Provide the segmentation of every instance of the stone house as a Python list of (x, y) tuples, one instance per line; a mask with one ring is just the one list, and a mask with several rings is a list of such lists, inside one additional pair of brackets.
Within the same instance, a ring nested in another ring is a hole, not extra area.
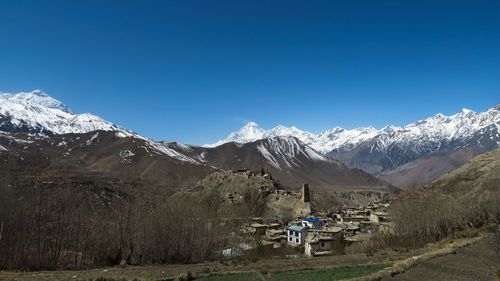
[(332, 245), (334, 240), (334, 238), (333, 237), (323, 236), (314, 236), (306, 240), (305, 245), (305, 254), (309, 257), (313, 257), (316, 253), (320, 254), (317, 252), (323, 252), (323, 254), (331, 254)]

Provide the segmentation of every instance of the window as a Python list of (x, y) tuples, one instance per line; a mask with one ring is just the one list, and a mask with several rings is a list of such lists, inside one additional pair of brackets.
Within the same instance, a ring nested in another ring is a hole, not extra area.
[(299, 239), (297, 237), (296, 239), (296, 243), (299, 243)]
[(321, 242), (321, 247), (324, 247), (325, 246), (324, 242)]
[(289, 237), (289, 241), (292, 242), (292, 237)]

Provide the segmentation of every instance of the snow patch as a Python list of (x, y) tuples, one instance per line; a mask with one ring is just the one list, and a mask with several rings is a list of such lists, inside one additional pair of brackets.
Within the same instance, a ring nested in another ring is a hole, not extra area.
[(281, 170), (281, 168), (278, 162), (274, 157), (263, 145), (261, 145), (257, 146), (257, 148), (262, 155), (268, 160), (270, 164), (276, 168)]
[(117, 131), (115, 134), (116, 137), (121, 138), (125, 138), (129, 135), (126, 134), (122, 131)]
[(158, 143), (150, 140), (148, 143), (149, 144), (151, 149), (158, 154), (163, 154), (176, 159), (184, 162), (188, 162), (194, 164), (199, 164), (199, 162), (194, 159), (190, 157), (180, 153), (168, 147), (164, 144), (162, 143)]
[(58, 143), (57, 146), (58, 147), (64, 146), (68, 144), (67, 143), (66, 141), (62, 141)]
[(128, 150), (121, 150), (119, 153), (119, 158), (120, 163), (129, 164), (133, 163), (131, 158), (135, 155), (132, 151)]
[(90, 139), (86, 141), (86, 144), (87, 146), (92, 144), (93, 141), (98, 137), (99, 133), (95, 133)]

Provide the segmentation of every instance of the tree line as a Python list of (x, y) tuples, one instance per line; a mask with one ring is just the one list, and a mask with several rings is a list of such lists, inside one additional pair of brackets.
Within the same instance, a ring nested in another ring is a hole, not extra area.
[(130, 192), (128, 196), (121, 196), (114, 194), (112, 200), (105, 199), (95, 192), (83, 187), (71, 187), (55, 185), (45, 185), (41, 183), (26, 187), (12, 186), (5, 183), (0, 185), (0, 269), (22, 269), (29, 270), (92, 267), (124, 263), (137, 264), (171, 263), (176, 262), (184, 263), (215, 259), (221, 255), (222, 250), (229, 245), (233, 226), (218, 219), (216, 201), (197, 202), (184, 200), (169, 201), (163, 197)]
[(390, 211), (395, 227), (395, 238), (402, 240), (428, 241), (438, 241), (458, 231), (462, 231), (467, 229), (480, 227), (488, 223), (498, 224), (500, 220), (500, 190), (498, 190), (498, 182), (490, 187), (482, 189), (476, 189), (472, 186), (468, 189), (446, 190), (439, 188), (432, 188), (428, 189), (418, 188), (414, 188), (406, 191), (391, 203)]

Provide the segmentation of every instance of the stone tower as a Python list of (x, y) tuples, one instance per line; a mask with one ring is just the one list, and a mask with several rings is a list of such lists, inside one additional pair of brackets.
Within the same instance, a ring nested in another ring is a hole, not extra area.
[(303, 184), (302, 189), (302, 196), (301, 198), (302, 202), (310, 202), (310, 193), (308, 184)]

